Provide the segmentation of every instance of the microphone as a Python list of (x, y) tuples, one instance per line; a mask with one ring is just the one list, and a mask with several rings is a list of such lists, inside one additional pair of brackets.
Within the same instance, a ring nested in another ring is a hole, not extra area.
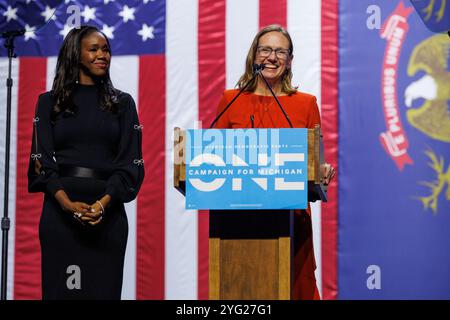
[[(260, 74), (266, 85), (269, 89), (272, 95), (275, 99), (282, 112), (290, 126), (290, 128), (293, 128), (293, 126), (288, 115), (287, 114), (276, 96), (271, 87), (262, 73), (260, 71)], [(265, 65), (264, 66), (265, 68)]]
[(255, 79), (262, 71), (265, 67), (265, 64), (253, 64), (253, 76), (247, 83), (238, 93), (219, 114), (214, 120), (211, 124), (209, 128), (213, 128), (216, 123), (221, 117), (230, 107), (234, 102), (244, 91)]
[[(0, 37), (5, 39), (4, 43), (4, 47), (8, 49), (8, 58), (16, 58), (17, 56), (14, 52), (14, 41), (15, 37), (21, 36), (25, 34), (26, 30), (24, 29), (20, 29), (18, 30), (13, 30), (5, 31), (0, 33)], [(12, 85), (12, 79), (8, 79), (9, 82), (11, 80), (10, 84)]]
[(253, 66), (253, 70), (254, 74), (256, 72), (261, 72), (263, 69), (264, 71), (264, 69), (266, 65), (264, 63), (260, 64), (258, 64), (254, 63)]
[(1, 37), (3, 38), (7, 38), (20, 36), (25, 34), (26, 30), (24, 29), (18, 29), (20, 30), (15, 30), (5, 31), (1, 33)]

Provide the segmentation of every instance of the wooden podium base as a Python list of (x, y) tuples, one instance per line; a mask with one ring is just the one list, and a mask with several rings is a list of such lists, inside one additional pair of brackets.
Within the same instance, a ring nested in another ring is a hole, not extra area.
[[(299, 284), (301, 266), (298, 262), (307, 258), (302, 251), (302, 238), (306, 239), (311, 236), (306, 229), (300, 230), (297, 226), (301, 227), (300, 218), (294, 211), (280, 210), (248, 210), (242, 211), (225, 210), (210, 212), (209, 262), (209, 298), (215, 300), (253, 300), (257, 299), (276, 300), (299, 299), (302, 293), (298, 290), (293, 291), (294, 283)], [(324, 161), (321, 128), (317, 126), (313, 129), (308, 129), (308, 201), (313, 202), (317, 200), (327, 201), (326, 187), (322, 183), (321, 165)], [(174, 128), (174, 187), (184, 195), (186, 184), (186, 131), (179, 128)], [(296, 262), (299, 267), (293, 267)]]
[(292, 286), (294, 277), (293, 258), (293, 212), (287, 211), (276, 212), (267, 210), (237, 212), (229, 211), (211, 211), (210, 215), (209, 264), (209, 284), (210, 292), (209, 296), (211, 300), (288, 300), (292, 298)]

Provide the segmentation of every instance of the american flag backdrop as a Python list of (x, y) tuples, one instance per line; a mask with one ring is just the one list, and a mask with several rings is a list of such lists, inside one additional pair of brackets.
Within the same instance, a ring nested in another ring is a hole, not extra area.
[[(8, 299), (40, 299), (40, 254), (37, 228), (42, 204), (42, 195), (28, 194), (26, 172), (30, 148), (34, 107), (39, 94), (51, 88), (58, 50), (64, 37), (79, 14), (81, 24), (94, 24), (110, 38), (112, 49), (111, 76), (115, 87), (130, 93), (136, 101), (141, 122), (144, 126), (143, 150), (147, 176), (137, 199), (126, 205), (130, 230), (127, 245), (122, 299), (208, 299), (208, 216), (204, 212), (184, 211), (184, 198), (172, 186), (172, 133), (174, 127), (191, 128), (202, 126), (197, 121), (210, 123), (223, 90), (234, 87), (244, 68), (245, 57), (254, 36), (261, 27), (275, 22), (287, 27), (294, 40), (294, 82), (303, 91), (316, 95), (321, 106), (330, 163), (334, 158), (332, 145), (335, 126), (336, 82), (337, 1), (284, 0), (175, 0), (15, 1), (1, 1), (0, 3), (0, 27), (2, 31), (21, 27), (27, 30), (24, 36), (16, 40), (16, 52), (19, 57), (13, 61), (12, 72), (14, 83), (12, 97), (12, 119), (9, 208), (12, 223), (9, 235), (8, 274)], [(318, 282), (324, 298), (334, 298), (336, 293), (335, 244), (334, 235), (334, 185), (330, 191), (332, 204), (321, 210), (320, 203), (313, 206), (314, 235)], [(1, 156), (0, 171), (3, 180), (4, 166), (6, 87), (0, 91)], [(6, 78), (8, 62), (5, 50), (1, 50), (0, 71), (2, 79)], [(328, 237), (321, 237), (325, 227)], [(321, 91), (323, 86), (328, 86), (326, 92)]]
[[(447, 229), (450, 224), (450, 42), (447, 34), (436, 34), (428, 30), (423, 22), (450, 26), (449, 0), (424, 0), (420, 2), (420, 16), (408, 0), (94, 0), (90, 1), (0, 0), (0, 32), (24, 27), (28, 31), (15, 41), (18, 58), (13, 61), (12, 119), (9, 194), (9, 215), (11, 219), (8, 258), (8, 299), (39, 299), (41, 295), (38, 225), (43, 195), (28, 194), (26, 174), (32, 134), (32, 121), (38, 95), (51, 88), (58, 50), (71, 25), (77, 22), (95, 25), (111, 39), (112, 51), (111, 77), (116, 87), (131, 94), (136, 102), (143, 129), (143, 152), (146, 176), (138, 198), (126, 206), (129, 224), (122, 299), (208, 299), (208, 213), (184, 210), (184, 197), (172, 187), (173, 127), (190, 128), (209, 127), (223, 90), (233, 88), (244, 69), (245, 59), (253, 37), (265, 25), (277, 23), (287, 28), (294, 41), (293, 82), (301, 91), (316, 95), (320, 109), (327, 161), (337, 169), (337, 176), (328, 189), (329, 202), (312, 204), (312, 214), (317, 283), (323, 299), (450, 299), (450, 234)], [(0, 191), (3, 196), (5, 150), (6, 86), (0, 92)], [(0, 84), (4, 83), (9, 68), (5, 49), (0, 47)]]

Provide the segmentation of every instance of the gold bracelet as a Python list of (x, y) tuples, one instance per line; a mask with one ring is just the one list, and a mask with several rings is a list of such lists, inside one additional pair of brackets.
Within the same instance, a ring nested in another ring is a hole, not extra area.
[(97, 203), (101, 206), (102, 212), (101, 213), (103, 214), (105, 210), (104, 209), (103, 205), (102, 204), (99, 200), (96, 200)]

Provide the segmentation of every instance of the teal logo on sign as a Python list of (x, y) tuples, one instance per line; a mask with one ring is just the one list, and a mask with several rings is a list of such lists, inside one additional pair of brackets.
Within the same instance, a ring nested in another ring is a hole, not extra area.
[(210, 129), (206, 130), (188, 130), (186, 144), (186, 209), (302, 209), (307, 207), (307, 129)]

